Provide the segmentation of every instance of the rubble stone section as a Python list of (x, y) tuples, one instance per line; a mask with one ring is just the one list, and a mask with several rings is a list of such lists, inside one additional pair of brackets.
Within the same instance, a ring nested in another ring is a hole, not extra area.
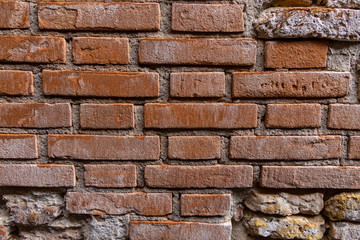
[(360, 222), (360, 192), (344, 192), (331, 197), (325, 202), (325, 206), (324, 213), (327, 217), (334, 221), (355, 221)]

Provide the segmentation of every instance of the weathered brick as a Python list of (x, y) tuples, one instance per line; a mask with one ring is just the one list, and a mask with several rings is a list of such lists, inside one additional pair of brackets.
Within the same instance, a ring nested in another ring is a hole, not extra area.
[(360, 159), (360, 136), (351, 136), (349, 141), (348, 156), (349, 159)]
[(134, 127), (134, 104), (80, 104), (80, 122), (81, 128), (98, 129), (128, 129)]
[(187, 240), (191, 239), (202, 240), (230, 240), (232, 227), (230, 222), (220, 223), (211, 223), (189, 222), (179, 222), (167, 221), (163, 222), (155, 221), (131, 221), (129, 233), (132, 240), (146, 240), (150, 239), (155, 240)]
[(267, 106), (266, 119), (265, 124), (267, 128), (313, 128), (320, 127), (321, 123), (321, 104), (268, 104)]
[(0, 134), (0, 159), (34, 159), (38, 158), (37, 139), (36, 135), (28, 134)]
[(114, 136), (92, 135), (48, 135), (48, 152), (50, 157), (64, 159), (68, 158), (72, 159), (93, 160), (157, 160), (160, 156), (160, 141), (158, 136)]
[(244, 5), (240, 4), (192, 4), (188, 3), (184, 4), (180, 3), (174, 3), (172, 6), (172, 30), (179, 31), (204, 32), (240, 32), (244, 31), (244, 24), (243, 11)]
[(55, 37), (39, 36), (20, 36), (0, 35), (0, 62), (18, 62), (41, 63), (65, 63), (66, 57), (66, 43), (64, 38)]
[(33, 89), (33, 75), (31, 71), (23, 71), (5, 70), (1, 70), (0, 73), (0, 95), (23, 95), (25, 96), (32, 95), (34, 90)]
[(181, 215), (184, 216), (225, 216), (230, 214), (231, 206), (231, 194), (181, 194)]
[(139, 60), (141, 64), (152, 64), (191, 65), (213, 65), (246, 66), (254, 65), (256, 60), (256, 41), (251, 39), (182, 39), (178, 38), (168, 39), (144, 38), (140, 40), (139, 51)]
[(145, 182), (149, 187), (170, 188), (243, 188), (252, 186), (253, 178), (253, 170), (252, 166), (244, 165), (240, 166), (232, 165), (199, 166), (186, 166), (164, 165), (148, 165), (145, 169)]
[(217, 128), (221, 129), (244, 128), (255, 128), (257, 125), (257, 105), (253, 104), (246, 104), (200, 103), (181, 103), (159, 104), (156, 103), (152, 104), (145, 104), (144, 111), (145, 127), (148, 128)]
[(329, 107), (328, 124), (327, 124), (329, 128), (338, 129), (352, 129), (356, 130), (360, 129), (360, 124), (359, 120), (360, 114), (360, 105), (358, 104), (331, 104)]
[(73, 55), (73, 60), (75, 64), (129, 64), (129, 42), (128, 38), (121, 38), (99, 37), (74, 37), (73, 40), (73, 47), (72, 51)]
[(326, 41), (267, 41), (265, 45), (265, 68), (317, 68), (326, 67), (327, 55), (328, 47), (329, 43)]
[(74, 187), (76, 183), (75, 171), (75, 167), (72, 165), (48, 164), (0, 164), (0, 186), (25, 187)]
[(312, 98), (337, 97), (342, 97), (348, 94), (350, 74), (349, 73), (335, 72), (327, 72), (324, 71), (320, 72), (243, 72), (238, 72), (233, 74), (233, 97), (248, 98), (277, 98), (281, 97)]
[(278, 7), (293, 7), (291, 6), (297, 7), (295, 6), (304, 7), (311, 6), (312, 4), (312, 0), (270, 0), (271, 4), (271, 6)]
[(263, 166), (261, 172), (260, 184), (262, 187), (273, 188), (319, 188), (342, 189), (359, 189), (360, 185), (360, 167), (324, 166)]
[(341, 136), (233, 136), (230, 140), (230, 158), (258, 160), (302, 160), (325, 159), (335, 159), (341, 157)]
[(225, 73), (221, 72), (182, 72), (180, 73), (172, 73), (170, 76), (170, 96), (173, 97), (223, 97), (225, 94)]
[(76, 192), (68, 192), (66, 196), (66, 208), (69, 212), (79, 214), (86, 214), (99, 215), (112, 214), (121, 215), (131, 213), (148, 216), (154, 215), (166, 215), (172, 212), (172, 193), (112, 193), (88, 192), (84, 193)]
[(217, 136), (173, 136), (168, 138), (168, 156), (170, 159), (193, 160), (218, 159), (221, 157), (221, 138)]
[(70, 104), (64, 103), (49, 104), (45, 103), (0, 103), (0, 127), (11, 127), (34, 128), (48, 128), (69, 127), (72, 125), (71, 110)]
[(157, 73), (118, 72), (108, 72), (86, 71), (58, 71), (44, 70), (42, 75), (44, 95), (51, 95), (74, 96), (112, 97), (155, 97), (159, 96), (159, 74)]
[(0, 1), (0, 28), (29, 28), (30, 26), (29, 4), (29, 3), (17, 1)]
[(114, 31), (118, 30), (123, 31), (156, 31), (160, 29), (160, 6), (156, 3), (93, 3), (89, 2), (83, 3), (49, 3), (39, 3), (38, 17), (39, 19), (39, 25), (41, 29), (77, 30), (107, 30)]
[(85, 165), (84, 167), (85, 171), (84, 176), (85, 186), (104, 187), (137, 187), (137, 178), (136, 165), (123, 165), (107, 164), (102, 165), (96, 164), (98, 165)]

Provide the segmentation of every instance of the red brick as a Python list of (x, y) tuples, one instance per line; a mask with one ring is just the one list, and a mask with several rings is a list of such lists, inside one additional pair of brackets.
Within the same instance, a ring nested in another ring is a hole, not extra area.
[(172, 73), (170, 77), (170, 96), (173, 97), (223, 97), (225, 94), (225, 73), (221, 72), (182, 72), (180, 73)]
[(1, 70), (0, 73), (0, 95), (21, 95), (28, 96), (33, 94), (33, 76), (32, 72), (28, 71), (23, 71), (5, 70)]
[(74, 37), (73, 40), (73, 50), (72, 50), (74, 62), (76, 64), (129, 64), (129, 42), (128, 38), (120, 38), (98, 37)]
[(28, 134), (0, 134), (0, 159), (34, 159), (38, 158), (37, 139), (36, 135)]
[(29, 4), (30, 3), (15, 1), (0, 1), (0, 28), (29, 28), (30, 26)]
[(81, 128), (98, 129), (128, 129), (134, 127), (134, 104), (80, 104), (80, 122)]
[(69, 127), (72, 125), (71, 110), (70, 104), (64, 103), (49, 104), (45, 103), (0, 103), (0, 127), (11, 127), (34, 128), (50, 128)]
[(0, 62), (18, 62), (41, 63), (65, 63), (66, 59), (66, 44), (65, 39), (57, 37), (35, 36), (16, 36), (0, 35)]
[(331, 104), (329, 107), (328, 123), (328, 127), (330, 128), (337, 129), (348, 129), (359, 130), (360, 128), (360, 124), (359, 120), (360, 114), (360, 105), (358, 104)]
[(351, 159), (360, 159), (360, 137), (358, 136), (351, 136), (349, 141), (348, 158)]
[(130, 221), (130, 228), (129, 232), (131, 240), (150, 240), (148, 239), (157, 240), (188, 240), (192, 239), (201, 240), (230, 240), (232, 227), (230, 222), (220, 223), (212, 223), (190, 222), (180, 222), (166, 221), (162, 222), (152, 221)]
[(263, 166), (261, 172), (260, 184), (262, 187), (273, 188), (319, 188), (342, 189), (360, 189), (360, 167), (325, 166)]
[(225, 216), (230, 214), (231, 206), (231, 194), (181, 194), (181, 215), (184, 216)]
[(44, 164), (43, 164), (0, 164), (0, 186), (25, 187), (74, 187), (76, 183), (75, 170), (73, 165)]
[(265, 44), (265, 68), (319, 68), (326, 67), (327, 55), (328, 47), (329, 43), (326, 41), (267, 41)]
[(233, 136), (230, 141), (230, 158), (256, 160), (302, 160), (325, 159), (335, 159), (341, 157), (341, 136)]
[(177, 31), (204, 32), (240, 32), (244, 31), (244, 26), (243, 11), (244, 5), (240, 4), (190, 4), (174, 3), (172, 6), (172, 30)]
[(97, 164), (97, 165), (84, 165), (85, 171), (84, 176), (85, 186), (104, 187), (137, 187), (137, 174), (135, 165), (118, 165), (110, 164), (102, 165)]
[(170, 214), (172, 211), (172, 193), (106, 193), (94, 192), (88, 193), (72, 192), (68, 192), (66, 196), (66, 208), (69, 212), (79, 214), (86, 214), (99, 215), (112, 214), (121, 215), (131, 213), (148, 216), (157, 216)]
[(93, 160), (157, 160), (160, 156), (160, 141), (158, 136), (114, 136), (92, 135), (48, 135), (48, 152), (50, 157), (64, 159), (68, 158), (72, 159)]
[(313, 128), (320, 127), (321, 123), (321, 104), (267, 104), (266, 120), (265, 124), (267, 128)]
[(218, 159), (221, 157), (221, 138), (217, 136), (174, 136), (168, 138), (168, 156), (170, 159), (193, 160)]
[(144, 38), (140, 40), (139, 51), (139, 61), (143, 64), (161, 64), (184, 65), (208, 65), (243, 66), (250, 66), (255, 64), (256, 60), (256, 41), (251, 39), (184, 39), (175, 38), (171, 39)]
[(155, 73), (120, 72), (108, 72), (86, 71), (58, 71), (44, 70), (42, 75), (43, 79), (43, 87), (45, 95), (79, 96), (108, 97), (155, 97), (159, 96), (159, 74)]
[(160, 29), (160, 6), (156, 3), (93, 3), (89, 2), (83, 3), (53, 3), (49, 2), (47, 3), (39, 3), (38, 17), (39, 19), (39, 25), (41, 29), (77, 30), (88, 30), (129, 31), (156, 31)]
[(233, 165), (198, 166), (186, 166), (164, 165), (148, 165), (145, 169), (145, 179), (147, 186), (151, 187), (168, 188), (243, 188), (252, 186), (253, 178), (253, 170), (252, 166), (244, 165), (241, 166)]
[(277, 98), (281, 97), (304, 98), (342, 97), (347, 95), (349, 90), (349, 83), (350, 75), (349, 73), (335, 72), (328, 72), (322, 71), (324, 72), (238, 72), (233, 74), (233, 97), (248, 98)]
[(225, 129), (254, 128), (257, 126), (257, 105), (253, 104), (202, 103), (181, 103), (159, 104), (156, 103), (152, 104), (145, 104), (144, 110), (145, 128), (213, 128)]

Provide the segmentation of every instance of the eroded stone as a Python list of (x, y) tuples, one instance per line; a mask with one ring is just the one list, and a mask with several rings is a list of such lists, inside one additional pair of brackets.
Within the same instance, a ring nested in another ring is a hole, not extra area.
[(51, 240), (77, 240), (84, 239), (82, 238), (80, 229), (76, 229), (56, 230), (49, 228), (51, 229), (42, 229), (28, 230), (20, 231), (19, 235), (21, 240)]
[(327, 1), (318, 0), (318, 2), (325, 2), (325, 4), (327, 7), (338, 8), (360, 8), (360, 0), (325, 0)]
[(345, 192), (342, 193), (334, 196), (329, 199), (325, 202), (325, 209), (324, 214), (332, 220), (336, 221), (339, 220), (360, 221), (360, 192), (352, 192), (354, 193), (348, 192), (349, 193)]
[(83, 228), (85, 239), (92, 240), (115, 239), (126, 239), (128, 233), (129, 217), (125, 216), (121, 217), (116, 216), (112, 217), (108, 217), (104, 218), (98, 217), (92, 217), (91, 221)]
[(330, 222), (330, 229), (328, 235), (330, 240), (345, 240), (356, 239), (360, 239), (360, 224), (358, 224), (347, 222)]

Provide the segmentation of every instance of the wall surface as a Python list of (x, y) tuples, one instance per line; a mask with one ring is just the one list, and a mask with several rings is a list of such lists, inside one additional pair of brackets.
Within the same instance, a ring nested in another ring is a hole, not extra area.
[(360, 111), (358, 83), (360, 66), (360, 0), (243, 0), (221, 1), (205, 0), (73, 1), (0, 1), (0, 239), (46, 240), (50, 239), (213, 240), (298, 239), (317, 240), (334, 239), (351, 240), (360, 239)]

